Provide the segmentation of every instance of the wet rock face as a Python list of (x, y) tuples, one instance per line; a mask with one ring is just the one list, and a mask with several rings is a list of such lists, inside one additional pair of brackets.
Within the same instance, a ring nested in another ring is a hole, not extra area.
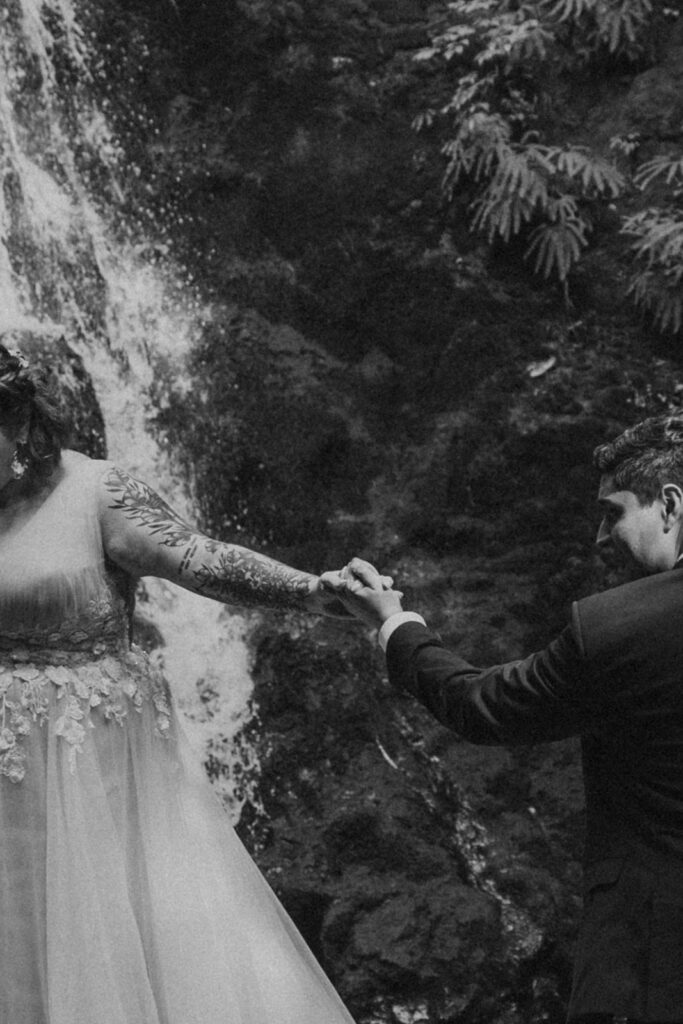
[(683, 111), (683, 101), (681, 91), (683, 83), (683, 45), (671, 49), (665, 62), (641, 74), (634, 79), (623, 107), (623, 117), (629, 128), (638, 130), (646, 136), (668, 140), (678, 139)]
[(230, 307), (217, 316), (192, 356), (193, 384), (189, 394), (163, 393), (159, 384), (157, 425), (184, 461), (189, 477), (195, 477), (198, 504), (205, 529), (220, 537), (263, 549), (289, 563), (313, 568), (345, 556), (335, 549), (329, 524), (339, 509), (352, 515), (365, 508), (365, 493), (380, 456), (361, 415), (350, 369), (291, 328), (271, 324), (259, 314)]
[(106, 443), (104, 421), (92, 381), (84, 366), (83, 361), (63, 336), (26, 331), (7, 331), (0, 334), (0, 342), (10, 348), (18, 348), (46, 379), (70, 427), (70, 447), (96, 458), (106, 458)]
[(528, 1024), (533, 1021), (562, 1021), (569, 983), (571, 934), (577, 923), (581, 814), (581, 798), (576, 749), (570, 745), (550, 745), (545, 750), (487, 751), (465, 745), (432, 721), (413, 701), (392, 693), (383, 678), (382, 658), (356, 627), (322, 623), (295, 638), (270, 627), (257, 639), (254, 704), (258, 716), (249, 728), (262, 765), (239, 828), (257, 860), (356, 1017), (361, 1022), (447, 1021)]

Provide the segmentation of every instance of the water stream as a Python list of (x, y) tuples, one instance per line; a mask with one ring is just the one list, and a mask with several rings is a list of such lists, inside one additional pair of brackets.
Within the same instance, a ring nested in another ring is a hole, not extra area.
[[(81, 358), (94, 383), (105, 422), (109, 457), (159, 490), (171, 504), (192, 519), (191, 483), (175, 474), (170, 455), (160, 447), (148, 425), (154, 413), (148, 392), (160, 360), (178, 390), (183, 388), (186, 358), (209, 312), (170, 256), (162, 264), (145, 256), (146, 247), (121, 230), (119, 200), (124, 200), (123, 152), (110, 125), (95, 82), (96, 62), (87, 33), (87, 6), (65, 0), (0, 0), (0, 166), (3, 186), (0, 196), (0, 333), (25, 331), (56, 339), (63, 336)], [(224, 745), (240, 724), (251, 688), (245, 635), (248, 623), (233, 611), (159, 581), (146, 581), (140, 607), (165, 638), (161, 657), (200, 758), (214, 744)], [(223, 796), (231, 804), (230, 785), (226, 782)]]

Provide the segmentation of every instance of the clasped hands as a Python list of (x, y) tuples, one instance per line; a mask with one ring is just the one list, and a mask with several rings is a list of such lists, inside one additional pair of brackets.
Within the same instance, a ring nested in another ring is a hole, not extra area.
[(323, 573), (320, 578), (320, 586), (323, 592), (329, 595), (334, 594), (349, 613), (378, 629), (391, 616), (402, 610), (401, 600), (403, 596), (401, 592), (393, 589), (393, 578), (381, 575), (370, 563), (358, 558), (353, 558), (342, 570)]

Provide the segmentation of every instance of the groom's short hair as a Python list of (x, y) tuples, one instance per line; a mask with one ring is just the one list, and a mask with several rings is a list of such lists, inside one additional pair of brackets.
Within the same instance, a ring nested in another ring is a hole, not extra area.
[(683, 489), (683, 414), (651, 417), (629, 428), (612, 441), (598, 446), (593, 453), (594, 466), (603, 474), (612, 476), (616, 489), (632, 491), (642, 504), (650, 504), (658, 497), (664, 484), (673, 482)]

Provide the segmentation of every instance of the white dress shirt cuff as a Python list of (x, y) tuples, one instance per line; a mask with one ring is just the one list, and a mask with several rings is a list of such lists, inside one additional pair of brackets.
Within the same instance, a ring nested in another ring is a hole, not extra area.
[(387, 645), (390, 637), (396, 628), (406, 622), (418, 622), (425, 626), (427, 625), (423, 617), (417, 613), (409, 611), (401, 611), (390, 616), (383, 624), (378, 633), (378, 642), (383, 651), (386, 651)]

